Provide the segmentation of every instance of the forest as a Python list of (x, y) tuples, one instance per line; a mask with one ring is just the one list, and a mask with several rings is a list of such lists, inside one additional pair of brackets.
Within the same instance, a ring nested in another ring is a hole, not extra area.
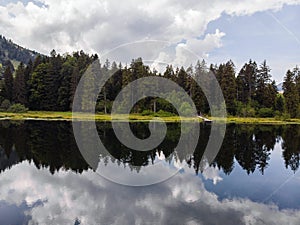
[[(198, 112), (209, 115), (210, 109), (205, 95), (195, 80), (207, 73), (212, 72), (218, 81), (223, 93), (228, 114), (233, 116), (248, 117), (272, 117), (295, 118), (300, 117), (300, 71), (298, 67), (288, 70), (284, 76), (283, 93), (278, 93), (276, 84), (271, 75), (271, 70), (266, 61), (259, 63), (249, 59), (238, 72), (233, 61), (229, 61), (224, 63), (207, 65), (204, 60), (196, 62), (194, 66), (176, 68), (168, 64), (163, 72), (159, 72), (144, 64), (142, 58), (136, 58), (128, 65), (123, 65), (118, 62), (105, 61), (100, 63), (102, 72), (108, 73), (113, 71), (113, 74), (99, 94), (96, 107), (96, 111), (100, 113), (111, 113), (112, 103), (122, 88), (131, 82), (141, 77), (158, 76), (169, 79), (181, 86), (192, 99)], [(37, 111), (71, 111), (74, 94), (80, 79), (89, 66), (98, 58), (98, 54), (88, 55), (82, 51), (61, 55), (52, 50), (49, 56), (37, 55), (34, 59), (30, 58), (26, 64), (22, 62), (15, 69), (10, 59), (3, 62), (1, 67), (0, 96), (0, 111), (21, 112), (28, 110)], [(160, 112), (162, 114), (177, 114), (176, 110), (164, 99), (145, 98), (136, 104), (132, 111), (134, 113), (148, 114)]]

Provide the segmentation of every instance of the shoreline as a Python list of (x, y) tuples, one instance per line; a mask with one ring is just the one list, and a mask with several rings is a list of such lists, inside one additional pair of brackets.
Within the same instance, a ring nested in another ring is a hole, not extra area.
[[(10, 120), (14, 121), (19, 120), (56, 121), (71, 121), (74, 119), (80, 121), (87, 121), (95, 119), (95, 121), (103, 122), (108, 121), (112, 121), (112, 118), (110, 114), (95, 114), (95, 115), (79, 113), (73, 116), (72, 117), (72, 112), (63, 112), (41, 111), (29, 111), (25, 113), (18, 113), (0, 112), (0, 121)], [(219, 123), (236, 124), (271, 124), (275, 125), (296, 124), (300, 124), (300, 119), (287, 119), (267, 118), (245, 117), (232, 117), (230, 116), (226, 118), (214, 118), (208, 117), (215, 122)], [(129, 119), (124, 115), (114, 115), (114, 120), (120, 121), (141, 122), (149, 122), (155, 118), (159, 121), (160, 120), (167, 122), (180, 122), (181, 118), (178, 116), (158, 117), (148, 116), (150, 115), (144, 116), (140, 114), (130, 114)], [(188, 122), (203, 122), (203, 119), (195, 117), (183, 117), (181, 121)]]

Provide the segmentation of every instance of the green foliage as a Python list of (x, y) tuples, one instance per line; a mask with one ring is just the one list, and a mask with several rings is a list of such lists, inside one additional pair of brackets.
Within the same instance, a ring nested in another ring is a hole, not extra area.
[(96, 107), (96, 112), (101, 113), (105, 113), (105, 109), (106, 107), (106, 112), (109, 113), (111, 113), (112, 107), (112, 103), (114, 102), (108, 101), (100, 100), (102, 101), (97, 102)]
[(227, 108), (228, 113), (233, 115), (236, 113), (235, 104), (234, 105), (236, 98), (236, 88), (235, 71), (235, 67), (232, 61), (231, 60), (224, 64), (220, 64), (220, 65), (216, 71), (216, 76), (222, 90), (226, 105), (226, 110)]
[(27, 82), (25, 79), (25, 68), (23, 63), (21, 63), (18, 67), (16, 71), (16, 74), (13, 85), (13, 100), (15, 103), (19, 103), (25, 105), (27, 105), (28, 101), (27, 96)]
[(252, 62), (252, 60), (250, 60), (248, 64), (247, 62), (240, 71), (236, 79), (237, 87), (237, 99), (245, 104), (254, 99), (255, 93), (256, 82), (257, 72), (257, 66), (256, 62)]
[(296, 117), (298, 113), (299, 98), (299, 94), (297, 90), (297, 86), (295, 81), (296, 79), (296, 74), (293, 72), (289, 70), (288, 70), (284, 79), (283, 88), (284, 92), (285, 104), (286, 112), (289, 113), (292, 118)]
[(161, 110), (158, 111), (158, 112), (154, 114), (154, 116), (161, 117), (169, 117), (177, 115), (176, 114), (169, 112)]
[(6, 99), (1, 103), (0, 110), (3, 111), (7, 111), (11, 105), (10, 101), (7, 99)]
[(19, 103), (15, 104), (14, 104), (10, 106), (7, 110), (8, 112), (17, 113), (24, 113), (28, 112), (28, 108), (27, 108), (23, 105)]
[(179, 113), (184, 116), (196, 116), (191, 113), (193, 112), (192, 108), (189, 103), (185, 102), (184, 101), (180, 107), (179, 112)]
[(284, 112), (284, 108), (285, 102), (284, 104), (284, 99), (283, 95), (279, 94), (276, 96), (275, 103), (275, 110), (280, 111), (278, 112), (282, 113)]
[(4, 79), (4, 83), (1, 95), (6, 99), (8, 99), (10, 101), (14, 100), (13, 99), (13, 84), (14, 80), (10, 65), (9, 67), (8, 65), (5, 69), (3, 77)]
[(155, 115), (154, 114), (154, 112), (150, 110), (143, 110), (141, 114), (143, 116)]
[(258, 116), (263, 118), (274, 117), (275, 112), (274, 111), (272, 108), (260, 108), (258, 112)]
[(253, 108), (250, 101), (248, 104), (243, 104), (242, 102), (238, 101), (237, 100), (236, 105), (237, 115), (243, 117), (255, 117), (256, 115), (256, 111), (254, 107)]

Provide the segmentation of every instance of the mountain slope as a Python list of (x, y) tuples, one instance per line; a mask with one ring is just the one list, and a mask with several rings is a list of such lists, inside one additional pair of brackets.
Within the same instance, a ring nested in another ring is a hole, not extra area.
[(15, 61), (20, 62), (27, 64), (30, 59), (32, 60), (40, 53), (35, 52), (22, 47), (14, 43), (10, 40), (8, 40), (4, 37), (1, 34), (0, 37), (0, 63), (2, 64), (7, 60)]
[(283, 93), (283, 82), (282, 82), (277, 85), (277, 89), (279, 93)]

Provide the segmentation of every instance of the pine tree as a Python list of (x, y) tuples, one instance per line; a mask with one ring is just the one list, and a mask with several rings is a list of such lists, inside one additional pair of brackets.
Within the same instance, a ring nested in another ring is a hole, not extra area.
[(297, 65), (293, 70), (293, 75), (294, 73), (296, 87), (298, 95), (299, 100), (300, 102), (300, 70)]
[(255, 88), (256, 84), (257, 69), (257, 65), (255, 61), (250, 60), (249, 63), (244, 64), (238, 75), (236, 80), (237, 86), (237, 99), (245, 104), (254, 99)]
[(296, 117), (297, 115), (298, 105), (299, 103), (299, 99), (295, 82), (295, 75), (292, 71), (288, 70), (285, 77), (284, 78), (283, 86), (285, 101), (285, 106), (286, 110), (290, 115), (292, 117)]
[(27, 105), (27, 96), (26, 83), (24, 73), (25, 70), (23, 62), (22, 64), (21, 62), (16, 71), (16, 76), (14, 82), (13, 89), (14, 95), (13, 99), (15, 103), (19, 103), (25, 105)]
[(182, 66), (180, 69), (176, 71), (177, 83), (180, 86), (187, 92), (189, 88), (188, 89), (187, 77), (188, 77), (186, 72), (184, 68)]
[[(203, 59), (201, 63), (198, 60), (195, 67), (195, 73), (194, 71), (193, 78), (191, 84), (191, 96), (194, 102), (196, 107), (199, 114), (202, 113), (208, 113), (209, 109), (208, 103), (202, 89), (204, 87), (206, 90), (208, 87), (208, 83), (207, 79), (208, 73), (205, 61)], [(197, 84), (201, 82), (202, 83), (202, 88)], [(206, 82), (204, 83), (202, 82), (201, 81), (205, 80)]]
[(29, 98), (30, 88), (29, 83), (30, 77), (32, 73), (33, 69), (33, 63), (31, 59), (30, 59), (26, 67), (25, 68), (24, 72), (24, 76), (26, 87), (26, 91), (27, 101)]
[(232, 61), (230, 60), (225, 64), (221, 64), (218, 69), (217, 72), (217, 79), (219, 79), (219, 81), (223, 94), (225, 100), (226, 106), (228, 113), (233, 114), (235, 114), (235, 108), (236, 92), (235, 73), (235, 67)]
[[(267, 85), (272, 83), (271, 78), (269, 65), (268, 67), (265, 59), (264, 61), (260, 66), (258, 70), (256, 82), (256, 86), (255, 99), (261, 107), (271, 107), (269, 103), (270, 103), (270, 99), (265, 98), (265, 96), (269, 96), (272, 94), (268, 92), (271, 90), (271, 89), (269, 85)], [(272, 97), (274, 97), (274, 103), (276, 95)]]
[(3, 89), (2, 94), (3, 97), (11, 102), (12, 102), (13, 98), (13, 81), (14, 83), (12, 72), (10, 66), (6, 67), (3, 77), (4, 79), (4, 85)]
[(70, 100), (70, 104), (69, 108), (72, 110), (73, 105), (73, 101), (76, 90), (81, 77), (79, 70), (79, 68), (76, 63), (73, 69), (71, 78), (70, 91), (70, 97), (69, 102)]
[(59, 85), (58, 94), (58, 106), (59, 110), (66, 111), (70, 109), (71, 93), (71, 87), (73, 71), (76, 66), (76, 62), (75, 58), (71, 57), (68, 57), (66, 61), (66, 62), (63, 63), (62, 68), (60, 72), (61, 78), (61, 84)]
[(264, 105), (265, 107), (274, 109), (276, 100), (277, 92), (277, 88), (275, 82), (275, 81), (270, 82), (272, 83), (267, 84), (264, 98)]
[(275, 110), (279, 111), (281, 113), (285, 112), (284, 111), (284, 99), (282, 95), (283, 94), (277, 94), (277, 96), (275, 102)]
[(44, 105), (43, 105), (46, 93), (44, 78), (45, 75), (48, 71), (49, 64), (47, 63), (42, 63), (38, 65), (37, 65), (35, 69), (33, 71), (30, 77), (29, 84), (30, 88), (29, 95), (29, 105), (30, 109), (37, 110), (43, 110)]

